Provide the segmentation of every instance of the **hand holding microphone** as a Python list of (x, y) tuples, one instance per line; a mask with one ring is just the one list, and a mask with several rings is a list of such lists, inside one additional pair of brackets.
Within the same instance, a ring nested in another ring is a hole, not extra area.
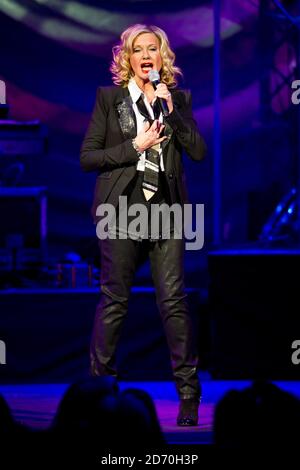
[(148, 77), (154, 88), (155, 92), (155, 96), (157, 97), (158, 101), (163, 117), (167, 117), (173, 110), (173, 106), (172, 97), (165, 83), (160, 83), (160, 77), (159, 72), (155, 70), (151, 70), (148, 74)]

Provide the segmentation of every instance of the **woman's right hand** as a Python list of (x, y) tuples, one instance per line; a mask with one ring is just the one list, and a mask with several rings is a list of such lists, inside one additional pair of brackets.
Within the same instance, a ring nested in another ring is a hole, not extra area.
[(157, 144), (159, 144), (167, 138), (167, 136), (160, 137), (160, 133), (161, 133), (165, 126), (165, 125), (161, 124), (158, 120), (154, 120), (151, 126), (150, 126), (149, 122), (146, 123), (141, 131), (137, 135), (135, 139), (135, 143), (139, 149), (140, 152), (142, 153), (147, 149)]

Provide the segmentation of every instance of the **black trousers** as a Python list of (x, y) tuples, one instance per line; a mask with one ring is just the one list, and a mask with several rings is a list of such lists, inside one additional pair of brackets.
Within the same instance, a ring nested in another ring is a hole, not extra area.
[[(155, 287), (157, 303), (163, 324), (170, 352), (172, 369), (179, 398), (197, 398), (201, 396), (201, 391), (197, 372), (198, 360), (192, 326), (187, 305), (187, 298), (184, 286), (184, 239), (169, 239), (153, 241), (146, 240), (140, 241), (129, 239), (110, 239), (100, 240), (101, 268), (100, 278), (101, 286), (101, 297), (96, 311), (90, 351), (91, 375), (110, 375), (117, 376), (115, 365), (115, 355), (123, 321), (127, 312), (129, 296), (135, 273), (141, 259), (149, 255), (152, 276)], [(137, 178), (133, 193), (134, 195), (140, 182)]]

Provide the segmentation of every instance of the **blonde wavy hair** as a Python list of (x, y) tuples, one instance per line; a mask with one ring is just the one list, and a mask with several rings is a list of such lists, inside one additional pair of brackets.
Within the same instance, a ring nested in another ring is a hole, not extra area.
[(176, 76), (183, 75), (181, 69), (174, 65), (175, 58), (175, 54), (170, 47), (168, 38), (165, 32), (157, 26), (149, 26), (141, 24), (135, 24), (126, 29), (121, 35), (121, 42), (112, 48), (113, 56), (113, 60), (111, 63), (110, 70), (113, 76), (113, 80), (114, 84), (126, 87), (130, 79), (134, 74), (130, 64), (130, 57), (133, 51), (133, 43), (138, 36), (144, 33), (153, 33), (158, 39), (160, 46), (160, 51), (162, 62), (162, 67), (160, 71), (160, 77), (161, 81), (171, 88), (176, 86), (177, 84)]

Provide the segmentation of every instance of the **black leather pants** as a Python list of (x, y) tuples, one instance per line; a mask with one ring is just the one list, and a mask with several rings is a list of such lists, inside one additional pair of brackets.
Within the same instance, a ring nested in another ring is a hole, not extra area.
[(138, 241), (127, 239), (106, 239), (100, 241), (101, 261), (101, 297), (96, 312), (90, 352), (91, 366), (91, 375), (117, 375), (115, 367), (115, 354), (121, 330), (123, 320), (127, 312), (128, 299), (141, 252), (146, 250), (150, 260), (152, 275), (155, 287), (157, 303), (163, 323), (170, 351), (172, 368), (179, 398), (198, 398), (201, 394), (200, 386), (197, 373), (197, 364), (198, 360), (192, 333), (191, 321), (188, 312), (186, 295), (184, 291), (184, 269), (183, 265), (184, 247), (184, 240), (170, 239), (152, 242), (148, 240)]

